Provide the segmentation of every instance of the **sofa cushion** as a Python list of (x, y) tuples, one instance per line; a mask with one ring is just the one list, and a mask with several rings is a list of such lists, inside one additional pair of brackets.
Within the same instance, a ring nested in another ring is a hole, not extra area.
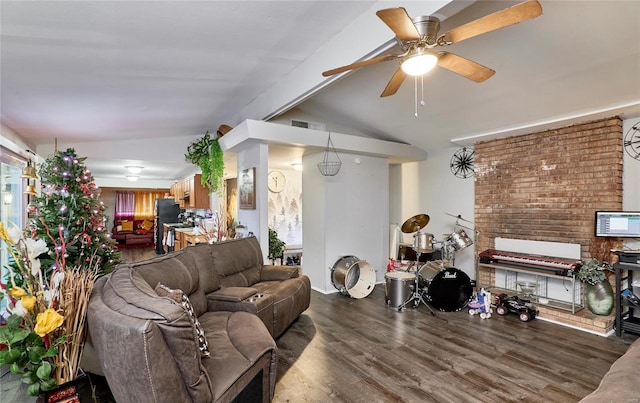
[(133, 231), (133, 221), (124, 221), (121, 223), (122, 231)]
[(259, 318), (249, 313), (243, 312), (207, 312), (199, 318), (205, 330), (209, 344), (216, 347), (211, 350), (211, 359), (203, 360), (202, 364), (212, 380), (214, 400), (216, 400), (230, 388), (237, 379), (239, 375), (248, 371), (256, 361), (265, 354), (270, 354), (273, 371), (271, 375), (275, 377), (275, 366), (277, 365), (276, 344)]
[(157, 294), (162, 297), (168, 297), (181, 306), (186, 312), (193, 327), (194, 337), (199, 350), (202, 357), (209, 357), (210, 355), (209, 347), (205, 335), (204, 330), (198, 319), (195, 315), (193, 308), (188, 297), (184, 294), (182, 290), (174, 290), (160, 283), (158, 283), (155, 288)]
[(150, 231), (153, 227), (153, 222), (145, 219), (140, 226), (141, 228), (147, 231)]
[(294, 278), (299, 276), (299, 268), (296, 266), (264, 266), (261, 272), (261, 276), (260, 281), (279, 281)]
[(190, 254), (186, 252), (188, 248), (186, 248), (177, 252), (158, 257), (145, 261), (129, 265), (133, 271), (139, 274), (149, 285), (153, 289), (157, 283), (161, 283), (172, 289), (177, 289), (181, 290), (188, 296), (196, 314), (199, 318), (207, 309), (207, 304), (206, 297), (203, 291), (199, 286), (199, 274), (193, 258)]
[(191, 246), (185, 249), (193, 258), (196, 266), (198, 268), (200, 280), (200, 285), (205, 294), (218, 290), (220, 287), (220, 279), (217, 271), (214, 267), (214, 260), (212, 252), (213, 249), (211, 245), (204, 243)]
[(259, 243), (255, 237), (231, 240), (216, 244), (210, 245), (214, 261), (215, 268), (218, 272), (220, 279), (220, 285), (223, 287), (250, 287), (259, 281), (263, 263), (263, 258)]
[(640, 361), (640, 338), (638, 338), (621, 357), (616, 360), (601, 381), (598, 388), (592, 393), (579, 402), (584, 403), (621, 402), (632, 402), (637, 401), (640, 394), (640, 384), (638, 374), (638, 364)]
[[(171, 360), (180, 372), (189, 393), (193, 401), (208, 401), (202, 397), (206, 396), (210, 388), (208, 375), (201, 369), (201, 358), (193, 336), (192, 325), (184, 309), (180, 306), (167, 298), (159, 297), (148, 283), (138, 272), (131, 270), (131, 265), (124, 265), (111, 273), (103, 289), (102, 297), (104, 304), (114, 311), (126, 317), (142, 319), (141, 325), (146, 321), (152, 322), (152, 328), (157, 328), (161, 334), (153, 333), (149, 330), (138, 330), (144, 334), (155, 337), (160, 336), (172, 355)], [(123, 349), (128, 348), (124, 342)], [(126, 371), (134, 368), (125, 368)], [(122, 345), (122, 340), (117, 341)]]

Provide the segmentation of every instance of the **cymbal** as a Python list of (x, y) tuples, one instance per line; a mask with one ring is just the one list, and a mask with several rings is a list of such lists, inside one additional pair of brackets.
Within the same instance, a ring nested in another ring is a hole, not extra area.
[(401, 231), (404, 233), (412, 233), (418, 231), (428, 224), (430, 217), (425, 214), (420, 214), (412, 217), (405, 221), (401, 227)]
[(464, 221), (469, 223), (473, 223), (474, 222), (465, 219), (460, 215), (454, 215), (449, 213), (445, 213), (445, 214), (455, 218), (459, 220)]

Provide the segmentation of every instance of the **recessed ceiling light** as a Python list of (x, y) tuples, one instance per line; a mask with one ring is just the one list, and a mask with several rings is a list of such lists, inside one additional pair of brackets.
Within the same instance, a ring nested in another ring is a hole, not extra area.
[(144, 167), (138, 166), (125, 166), (126, 169), (131, 173), (135, 174), (140, 173), (143, 168)]

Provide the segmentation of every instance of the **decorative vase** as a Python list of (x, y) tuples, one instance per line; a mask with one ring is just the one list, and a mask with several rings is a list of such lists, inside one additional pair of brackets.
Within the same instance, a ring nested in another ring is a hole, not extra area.
[(36, 401), (36, 403), (55, 403), (59, 402), (70, 403), (79, 403), (84, 400), (80, 398), (84, 389), (88, 389), (88, 381), (87, 376), (84, 374), (73, 380), (58, 386), (54, 389), (50, 391), (46, 391), (41, 392)]
[(591, 312), (597, 315), (609, 315), (613, 309), (614, 303), (614, 298), (612, 286), (606, 279), (597, 284), (593, 285), (587, 283), (585, 293), (587, 306)]

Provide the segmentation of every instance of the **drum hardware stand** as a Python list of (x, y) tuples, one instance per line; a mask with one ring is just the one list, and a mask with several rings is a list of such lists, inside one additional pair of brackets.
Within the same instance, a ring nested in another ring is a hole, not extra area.
[(423, 297), (422, 293), (419, 287), (419, 283), (418, 279), (420, 266), (420, 260), (421, 252), (416, 251), (416, 260), (417, 258), (416, 266), (416, 270), (415, 283), (414, 290), (411, 296), (397, 308), (399, 312), (407, 307), (405, 306), (412, 301), (417, 300), (415, 304), (416, 309), (420, 305), (420, 301), (428, 308), (432, 315), (435, 315), (435, 311), (428, 304)]

